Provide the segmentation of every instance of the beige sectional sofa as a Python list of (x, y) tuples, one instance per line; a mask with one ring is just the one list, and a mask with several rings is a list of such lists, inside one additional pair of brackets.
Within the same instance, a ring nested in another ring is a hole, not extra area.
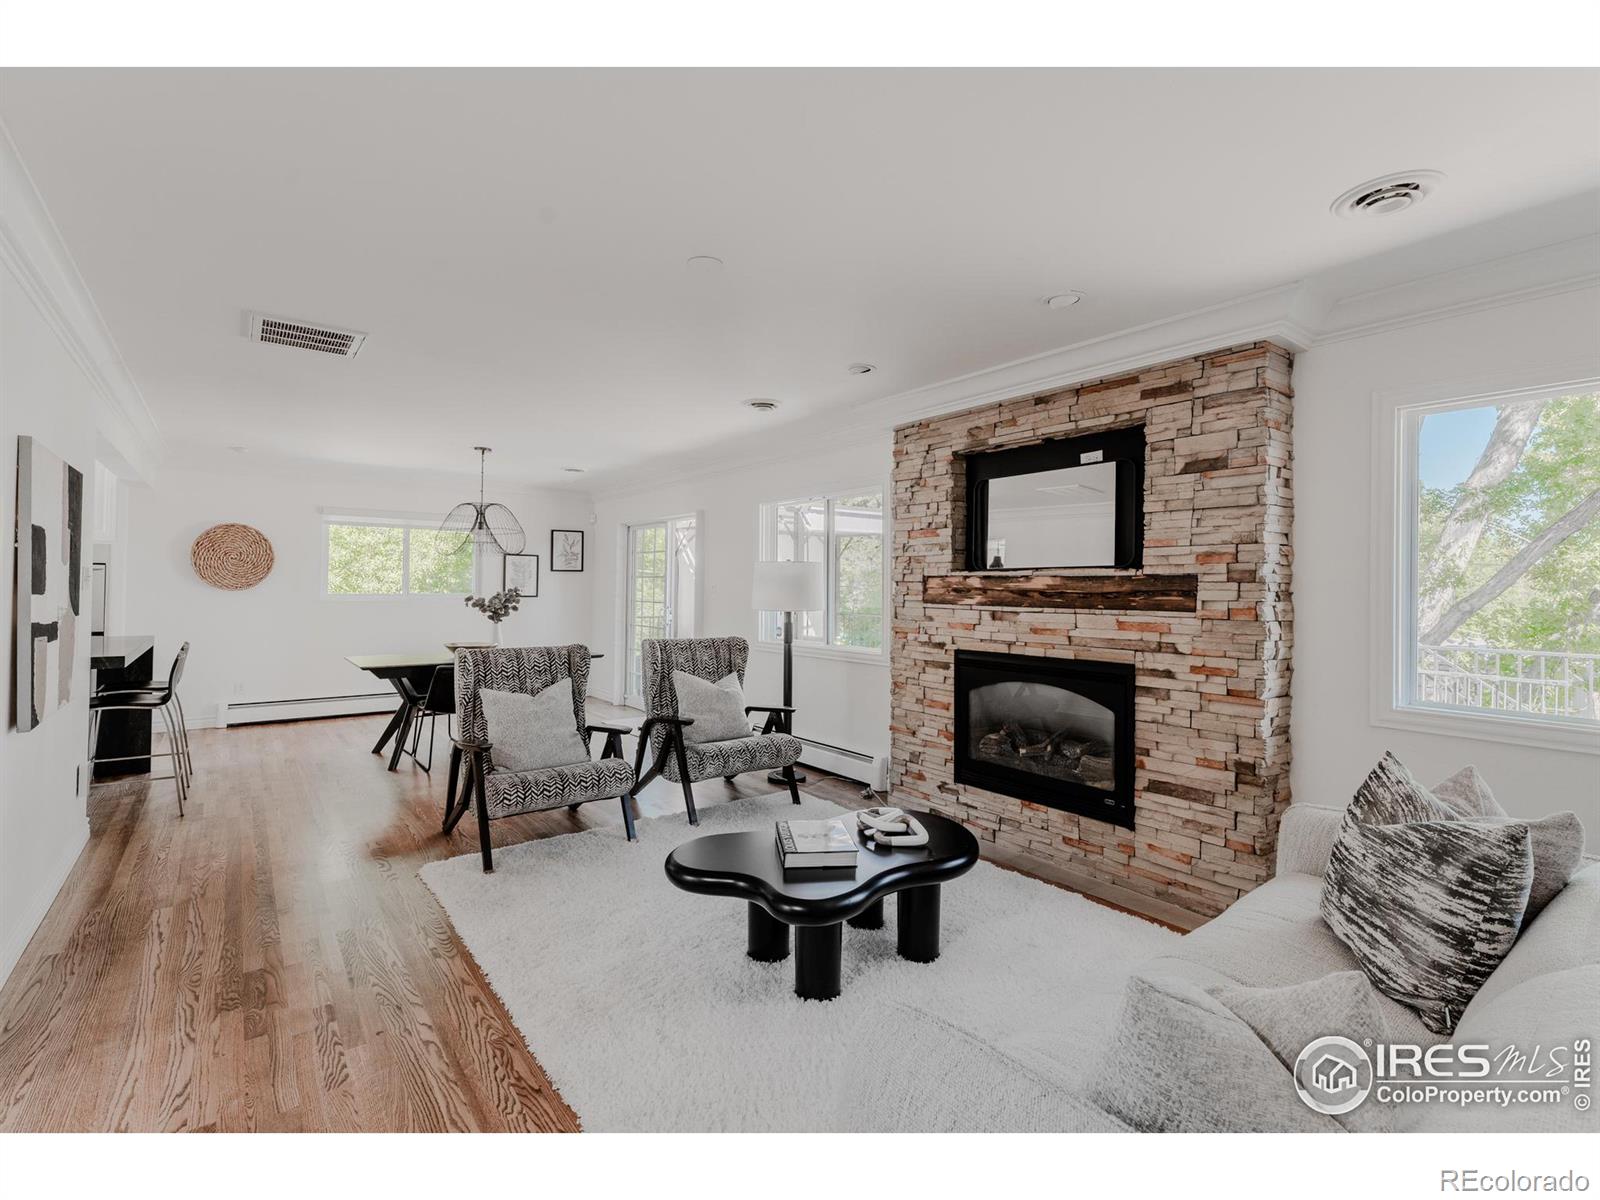
[[(842, 1100), (852, 1127), (865, 1129), (1087, 1131), (1128, 1130), (1093, 1099), (1103, 1061), (1078, 1030), (1040, 1030), (998, 1047), (907, 1003), (902, 1027), (887, 1048), (878, 1040), (875, 1067), (853, 1077)], [(1361, 968), (1348, 949), (1333, 935), (1319, 913), (1323, 874), (1343, 810), (1295, 803), (1282, 820), (1277, 874), (1215, 919), (1184, 937), (1174, 950), (1140, 964), (1138, 976), (1211, 992), (1222, 987), (1282, 988)], [(1452, 1039), (1428, 1032), (1410, 1009), (1373, 991), (1388, 1042), (1487, 1044), (1494, 1054), (1509, 1046), (1529, 1056), (1600, 1036), (1600, 864), (1591, 860), (1529, 926), (1465, 1012)], [(1380, 1124), (1398, 1131), (1600, 1131), (1594, 1107), (1583, 1108), (1573, 1092), (1557, 1104), (1461, 1107), (1434, 1102), (1390, 1106)], [(1281, 1129), (1304, 1128), (1305, 1109), (1284, 1070)], [(1229, 1079), (1222, 1078), (1207, 1122), (1227, 1126)], [(1167, 1044), (1150, 1050), (1154, 1056), (1179, 1052)], [(1097, 1014), (1076, 1011), (1071, 1020), (1094, 1020)], [(1103, 1031), (1108, 1044), (1115, 1027)]]

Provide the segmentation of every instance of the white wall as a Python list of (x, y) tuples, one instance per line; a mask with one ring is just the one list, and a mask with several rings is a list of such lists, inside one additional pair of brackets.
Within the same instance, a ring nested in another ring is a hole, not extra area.
[[(778, 703), (781, 699), (781, 647), (758, 642), (757, 615), (750, 607), (753, 566), (759, 557), (759, 506), (764, 502), (872, 485), (888, 489), (892, 465), (891, 437), (887, 434), (856, 438), (830, 451), (757, 464), (619, 496), (599, 497), (591, 557), (594, 574), (595, 620), (590, 645), (609, 654), (609, 670), (598, 673), (592, 690), (611, 699), (620, 697), (623, 671), (620, 604), (625, 546), (620, 532), (624, 526), (694, 512), (701, 514), (699, 534), (703, 587), (698, 633), (702, 636), (744, 636), (753, 646), (744, 690), (751, 703)], [(794, 667), (795, 729), (802, 736), (872, 756), (889, 754), (889, 655), (866, 661), (796, 646)]]
[[(7, 721), (0, 739), (0, 983), (8, 976), (88, 838), (88, 826), (77, 774), (87, 755), (90, 622), (86, 605), (78, 624), (71, 701), (28, 733), (17, 732), (14, 693), (14, 633), (9, 629), (3, 634)], [(95, 441), (93, 389), (29, 294), (9, 269), (0, 269), (0, 461), (4, 462), (4, 484), (0, 488), (0, 525), (9, 539), (15, 527), (17, 438), (28, 434), (85, 475), (85, 521), (92, 514)], [(9, 622), (15, 622), (15, 565), (12, 553), (0, 554), (0, 590)], [(88, 597), (89, 554), (83, 560), (83, 597)]]
[(1292, 787), (1296, 801), (1343, 805), (1384, 749), (1391, 749), (1428, 784), (1467, 764), (1477, 764), (1509, 812), (1532, 817), (1571, 808), (1585, 820), (1592, 846), (1600, 842), (1600, 756), (1385, 727), (1371, 721), (1371, 514), (1374, 393), (1506, 375), (1600, 355), (1600, 290), (1590, 288), (1501, 306), (1312, 348), (1298, 356), (1295, 366), (1295, 630), (1292, 725)]
[[(192, 643), (182, 691), (190, 725), (214, 723), (221, 704), (246, 701), (274, 701), (386, 691), (388, 686), (345, 662), (345, 655), (434, 651), (450, 640), (489, 640), (490, 623), (458, 598), (417, 596), (390, 599), (330, 598), (323, 595), (323, 508), (443, 514), (456, 502), (477, 496), (476, 480), (252, 462), (245, 454), (203, 468), (169, 468), (151, 487), (128, 488), (128, 581), (122, 632), (155, 635), (161, 675), (182, 640)], [(528, 551), (541, 557), (540, 593), (503, 624), (506, 645), (583, 641), (590, 631), (592, 569), (578, 574), (549, 572), (549, 530), (554, 527), (588, 529), (592, 507), (581, 492), (491, 490), (489, 498), (509, 505), (528, 533)], [(259, 528), (274, 545), (275, 561), (271, 574), (255, 588), (233, 592), (211, 587), (197, 579), (189, 560), (190, 545), (202, 530), (220, 522), (241, 522)], [(498, 558), (480, 587), (499, 590)]]

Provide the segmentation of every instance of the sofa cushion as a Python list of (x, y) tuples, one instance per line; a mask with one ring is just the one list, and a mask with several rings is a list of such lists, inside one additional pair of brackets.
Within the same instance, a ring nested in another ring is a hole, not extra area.
[[(1600, 863), (1578, 872), (1563, 891), (1523, 931), (1508, 955), (1489, 977), (1463, 1015), (1463, 1023), (1509, 991), (1529, 981), (1582, 966), (1600, 965)], [(1594, 1029), (1589, 1036), (1600, 1032), (1600, 1001), (1591, 996)]]
[[(1570, 1084), (1572, 1077), (1569, 1055), (1577, 1039), (1594, 1039), (1597, 1025), (1596, 997), (1600, 995), (1600, 966), (1592, 962), (1562, 970), (1534, 975), (1484, 998), (1482, 991), (1463, 1016), (1452, 1039), (1455, 1043), (1486, 1045), (1492, 1058), (1512, 1049), (1531, 1058), (1521, 1069), (1496, 1066), (1496, 1078), (1526, 1079), (1526, 1086)], [(1468, 1105), (1432, 1104), (1418, 1107), (1408, 1129), (1421, 1132), (1600, 1132), (1600, 1115), (1593, 1106), (1584, 1111), (1573, 1104), (1574, 1093), (1555, 1103), (1476, 1103)], [(1560, 1075), (1549, 1076), (1554, 1054), (1561, 1054)], [(1548, 920), (1555, 907), (1554, 903), (1540, 921)]]
[[(798, 761), (802, 752), (802, 743), (796, 738), (787, 734), (772, 733), (686, 746), (686, 758), (691, 780), (696, 781), (736, 775), (748, 771), (781, 769)], [(665, 764), (664, 774), (675, 783), (679, 780), (676, 757), (669, 755)]]
[(1318, 805), (1296, 801), (1285, 810), (1279, 826), (1276, 874), (1298, 873), (1320, 876), (1325, 872), (1327, 862), (1342, 822), (1344, 808)]
[(559, 767), (527, 772), (491, 770), (484, 777), (486, 803), (492, 818), (571, 805), (592, 800), (618, 797), (629, 791), (634, 783), (633, 768), (622, 759), (610, 757)]
[(1386, 1130), (1388, 1110), (1367, 1104), (1335, 1117), (1312, 1109), (1297, 1097), (1293, 1066), (1303, 1047), (1330, 1029), (1356, 1040), (1384, 1038), (1384, 1028), (1370, 1000), (1373, 991), (1359, 972), (1346, 972), (1284, 988), (1226, 987), (1211, 993), (1170, 977), (1137, 975), (1129, 984), (1124, 1009), (1110, 1048), (1090, 1086), (1090, 1098), (1137, 1130), (1151, 1132), (1335, 1132), (1343, 1129)]
[[(1582, 863), (1585, 840), (1584, 827), (1575, 812), (1565, 811), (1535, 820), (1526, 820), (1530, 833), (1534, 871), (1527, 908), (1523, 919), (1524, 927), (1561, 891)], [(1459, 819), (1503, 824), (1524, 819), (1511, 817), (1495, 798), (1486, 781), (1474, 766), (1467, 766), (1431, 789), (1432, 796)]]
[(1127, 1126), (1087, 1099), (1082, 1079), (1085, 1063), (1063, 1060), (1055, 1038), (999, 1044), (910, 1002), (895, 1005), (889, 1037), (878, 1024), (854, 1024), (843, 1031), (861, 1068), (844, 1072), (839, 1080), (841, 1128), (862, 1132), (1127, 1132)]
[[(1307, 874), (1280, 874), (1239, 899), (1222, 916), (1185, 935), (1171, 951), (1150, 959), (1141, 969), (1142, 974), (1167, 973), (1209, 990), (1228, 984), (1267, 987), (1283, 987), (1361, 968), (1352, 953), (1333, 933), (1320, 914), (1322, 878)], [(1372, 999), (1394, 1039), (1431, 1045), (1441, 1039), (1422, 1024), (1416, 1012), (1378, 993)]]

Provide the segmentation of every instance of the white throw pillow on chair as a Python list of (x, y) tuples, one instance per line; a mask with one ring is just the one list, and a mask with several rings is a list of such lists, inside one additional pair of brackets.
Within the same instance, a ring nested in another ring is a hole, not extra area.
[(692, 718), (694, 723), (683, 730), (686, 743), (692, 744), (732, 740), (753, 736), (737, 673), (731, 673), (714, 683), (682, 671), (673, 671), (672, 676), (678, 700), (678, 716)]
[(572, 680), (564, 677), (533, 695), (485, 689), (479, 691), (491, 744), (490, 758), (496, 768), (517, 773), (572, 765), (589, 761), (588, 750), (575, 726)]

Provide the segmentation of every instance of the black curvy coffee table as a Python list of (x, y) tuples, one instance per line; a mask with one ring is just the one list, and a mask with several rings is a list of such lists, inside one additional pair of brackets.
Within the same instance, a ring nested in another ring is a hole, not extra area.
[(805, 999), (829, 1000), (839, 995), (842, 922), (860, 929), (879, 929), (884, 925), (883, 897), (898, 892), (898, 952), (903, 959), (926, 963), (939, 957), (939, 886), (966, 873), (978, 859), (978, 841), (961, 824), (939, 815), (915, 813), (930, 835), (928, 845), (910, 849), (873, 850), (857, 835), (862, 845), (854, 872), (816, 879), (784, 872), (778, 860), (773, 829), (710, 835), (682, 844), (667, 857), (664, 871), (673, 884), (685, 891), (744, 899), (748, 902), (748, 956), (758, 961), (777, 962), (789, 956), (789, 925), (797, 927), (795, 993)]

